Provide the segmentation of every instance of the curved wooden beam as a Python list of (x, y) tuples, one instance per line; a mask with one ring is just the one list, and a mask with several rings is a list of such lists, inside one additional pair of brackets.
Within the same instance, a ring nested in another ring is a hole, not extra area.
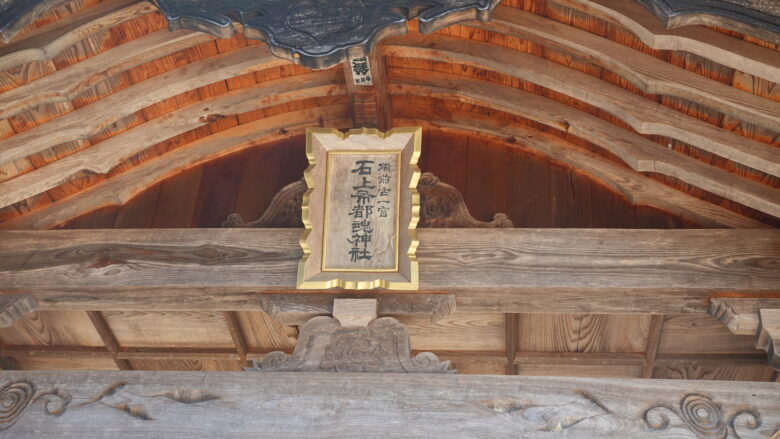
[(636, 36), (651, 48), (659, 50), (672, 50), (692, 53), (746, 73), (775, 82), (780, 84), (780, 59), (777, 55), (776, 51), (729, 36), (717, 31), (701, 27), (686, 27), (675, 29), (666, 29), (655, 16), (634, 1), (618, 0), (548, 0), (548, 2), (577, 10), (622, 27)]
[[(780, 217), (780, 191), (769, 186), (733, 174), (682, 154), (664, 148), (654, 142), (611, 124), (597, 117), (549, 99), (510, 87), (487, 82), (434, 72), (427, 72), (423, 75), (396, 74), (389, 88), (390, 94), (406, 94), (454, 100), (494, 109), (526, 118), (577, 136), (601, 147), (618, 156), (633, 169), (640, 172), (654, 172), (674, 177), (695, 186), (775, 216)], [(400, 85), (396, 81), (408, 82)]]
[(701, 149), (774, 176), (780, 176), (780, 150), (724, 130), (708, 123), (683, 114), (660, 104), (648, 100), (618, 86), (607, 83), (587, 74), (539, 57), (485, 43), (438, 35), (423, 36), (410, 34), (402, 39), (391, 39), (383, 46), (385, 55), (418, 58), (471, 66), (481, 69), (487, 69), (528, 81), (579, 100), (599, 108), (624, 121), (640, 133), (667, 136), (687, 143)]
[(39, 31), (32, 31), (21, 40), (0, 48), (0, 71), (22, 64), (38, 61), (46, 61), (50, 60), (66, 48), (93, 35), (130, 20), (156, 11), (155, 7), (147, 1), (131, 0), (111, 0), (86, 9), (56, 22), (55, 28), (44, 27)]
[(198, 140), (173, 151), (151, 160), (93, 187), (39, 209), (0, 224), (0, 229), (42, 229), (51, 228), (81, 215), (103, 207), (124, 204), (147, 188), (172, 175), (223, 156), (243, 150), (260, 144), (303, 134), (308, 126), (325, 126), (337, 128), (350, 128), (352, 123), (348, 104), (342, 104), (309, 109), (286, 113), (237, 126)]
[(653, 12), (664, 24), (668, 28), (673, 28), (691, 25), (704, 25), (717, 26), (753, 36), (771, 42), (780, 43), (780, 6), (773, 1), (758, 0), (636, 0)]
[(541, 154), (555, 161), (585, 173), (621, 194), (632, 204), (651, 206), (677, 215), (706, 227), (765, 228), (769, 226), (671, 188), (650, 178), (620, 166), (591, 152), (585, 151), (557, 137), (517, 125), (509, 125), (496, 119), (469, 112), (448, 112), (440, 110), (433, 114), (425, 108), (408, 108), (397, 106), (394, 121), (397, 126), (418, 125), (426, 128), (458, 133), (475, 132), (495, 137), (504, 141), (509, 139), (513, 148), (524, 149), (532, 153)]
[(0, 141), (0, 164), (7, 163), (35, 154), (62, 143), (86, 139), (98, 133), (114, 122), (156, 103), (196, 88), (244, 74), (287, 64), (290, 62), (271, 55), (267, 47), (253, 47), (249, 46), (191, 63), (131, 86), (91, 104), (57, 118), (54, 123), (45, 123), (6, 139)]
[(704, 105), (722, 113), (730, 115), (742, 120), (780, 132), (780, 105), (773, 101), (729, 86), (668, 63), (623, 45), (584, 31), (510, 7), (500, 7), (496, 11), (492, 20), (477, 27), (538, 42), (546, 46), (556, 48), (616, 73), (647, 93), (674, 96)]
[(342, 73), (337, 70), (316, 72), (262, 83), (232, 91), (184, 107), (126, 131), (69, 156), (0, 184), (0, 207), (13, 204), (63, 184), (80, 173), (104, 174), (131, 157), (165, 140), (207, 124), (217, 119), (271, 106), (311, 98), (346, 94)]
[(70, 0), (6, 0), (0, 6), (0, 41), (7, 43), (11, 41), (15, 35), (50, 10), (65, 3)]
[(189, 48), (214, 39), (214, 37), (202, 33), (183, 31), (173, 33), (166, 30), (160, 30), (134, 40), (108, 51), (96, 55), (76, 64), (63, 68), (43, 77), (0, 94), (0, 118), (8, 118), (16, 115), (23, 111), (47, 104), (70, 101), (83, 92), (116, 75), (140, 65), (181, 50)]

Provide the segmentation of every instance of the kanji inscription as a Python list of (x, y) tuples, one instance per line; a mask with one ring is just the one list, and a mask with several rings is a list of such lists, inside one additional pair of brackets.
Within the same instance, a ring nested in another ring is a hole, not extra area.
[(311, 166), (306, 173), (308, 190), (304, 198), (302, 214), (306, 231), (301, 243), (304, 250), (304, 257), (299, 268), (299, 288), (321, 288), (340, 287), (350, 289), (388, 288), (395, 289), (415, 289), (417, 284), (417, 264), (414, 254), (417, 243), (414, 231), (418, 220), (419, 198), (416, 188), (419, 178), (419, 170), (416, 165), (419, 150), (421, 129), (417, 128), (404, 128), (382, 133), (374, 129), (353, 130), (346, 134), (334, 130), (310, 129), (307, 136), (307, 152)]

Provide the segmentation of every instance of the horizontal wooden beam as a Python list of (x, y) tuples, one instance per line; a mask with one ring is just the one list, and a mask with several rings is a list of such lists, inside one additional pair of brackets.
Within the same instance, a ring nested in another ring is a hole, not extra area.
[[(671, 314), (689, 312), (706, 313), (709, 297), (724, 291), (757, 297), (779, 293), (780, 273), (776, 268), (780, 257), (780, 230), (637, 230), (575, 229), (419, 229), (420, 293), (455, 293), (458, 310), (482, 312), (559, 312), (650, 313)], [(302, 230), (292, 229), (171, 229), (163, 230), (96, 230), (0, 231), (0, 291), (31, 293), (41, 310), (71, 309), (94, 310), (260, 310), (260, 294), (293, 291), (301, 252), (298, 242)]]
[(254, 437), (261, 431), (263, 437), (426, 437), (430, 438), (509, 437), (536, 438), (566, 436), (582, 438), (609, 437), (655, 438), (698, 438), (704, 430), (712, 437), (771, 437), (780, 422), (780, 383), (735, 383), (677, 380), (621, 380), (617, 379), (391, 374), (216, 372), (24, 372), (4, 372), (2, 390), (20, 397), (7, 399), (15, 405), (0, 427), (14, 437), (58, 438), (93, 438), (130, 434), (148, 437)]
[(712, 316), (720, 321), (735, 335), (756, 335), (759, 325), (759, 313), (761, 309), (780, 309), (780, 297), (770, 298), (750, 298), (728, 297), (718, 297), (710, 300), (708, 311)]

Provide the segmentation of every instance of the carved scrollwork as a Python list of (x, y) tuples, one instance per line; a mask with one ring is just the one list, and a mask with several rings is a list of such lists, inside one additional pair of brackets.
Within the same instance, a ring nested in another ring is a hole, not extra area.
[(453, 22), (468, 19), (488, 20), (491, 12), (501, 0), (241, 0), (154, 0), (168, 20), (171, 30), (190, 29), (209, 33), (226, 39), (235, 32), (233, 22), (240, 23), (247, 38), (266, 40), (275, 54), (314, 69), (331, 67), (345, 60), (347, 51), (357, 56), (367, 56), (374, 44), (386, 36), (405, 34), (408, 20), (418, 17), (420, 21), (419, 29), (424, 33), (430, 33)]
[(433, 173), (423, 173), (418, 184), (418, 189), (421, 199), (420, 220), (418, 227), (425, 228), (510, 228), (514, 225), (504, 213), (496, 213), (492, 222), (477, 221), (470, 213), (460, 192), (452, 186), (442, 182)]
[(758, 429), (762, 422), (758, 411), (751, 408), (734, 410), (725, 414), (723, 408), (709, 397), (699, 394), (691, 393), (685, 395), (680, 401), (678, 406), (666, 404), (658, 404), (647, 409), (643, 414), (642, 419), (649, 428), (656, 431), (666, 430), (670, 427), (671, 421), (669, 417), (663, 410), (667, 410), (673, 413), (684, 423), (686, 427), (698, 437), (705, 439), (725, 439), (730, 437), (741, 438), (737, 431), (736, 420), (740, 417), (747, 417), (746, 428), (753, 430)]
[(279, 352), (271, 352), (247, 370), (299, 372), (350, 372), (413, 373), (455, 373), (450, 368), (450, 361), (441, 361), (433, 354), (429, 352), (420, 353), (412, 359), (409, 343), (409, 337), (405, 326), (395, 319), (387, 317), (376, 319), (365, 327), (344, 327), (334, 318), (321, 316), (312, 319), (302, 326), (298, 342), (292, 355)]
[(71, 396), (55, 388), (43, 390), (38, 390), (33, 383), (26, 381), (10, 382), (0, 389), (0, 431), (8, 429), (15, 424), (18, 420), (29, 408), (32, 404), (41, 399), (45, 400), (44, 408), (47, 414), (51, 415), (58, 416), (65, 412), (71, 400)]
[[(423, 173), (418, 184), (418, 191), (421, 199), (420, 220), (417, 228), (513, 228), (513, 222), (503, 213), (494, 214), (494, 220), (490, 222), (477, 221), (469, 212), (462, 195), (452, 186), (443, 182), (432, 173)], [(269, 206), (260, 218), (251, 222), (245, 222), (239, 214), (233, 213), (222, 223), (222, 227), (247, 228), (303, 228), (301, 217), (301, 206), (303, 196), (307, 188), (304, 179), (283, 187), (274, 197)]]

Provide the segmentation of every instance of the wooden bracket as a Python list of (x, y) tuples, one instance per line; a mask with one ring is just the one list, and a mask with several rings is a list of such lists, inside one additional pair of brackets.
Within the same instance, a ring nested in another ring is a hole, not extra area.
[[(470, 213), (463, 197), (455, 187), (443, 182), (432, 173), (427, 172), (422, 174), (417, 188), (420, 195), (420, 218), (417, 228), (513, 228), (513, 223), (504, 213), (496, 213), (492, 222), (477, 221)], [(286, 186), (277, 193), (262, 216), (255, 221), (247, 222), (237, 213), (232, 214), (222, 223), (222, 227), (229, 228), (303, 228), (301, 217), (302, 198), (307, 189), (306, 182), (302, 179)]]
[(343, 299), (372, 299), (377, 301), (377, 315), (428, 315), (434, 323), (456, 311), (455, 294), (403, 294), (383, 293), (379, 294), (321, 293), (290, 293), (288, 294), (263, 294), (260, 299), (261, 305), (264, 311), (284, 325), (291, 326), (303, 325), (313, 317), (322, 316), (337, 315), (338, 311), (334, 309), (334, 302)]
[(764, 309), (773, 309), (780, 308), (780, 298), (712, 298), (709, 302), (708, 310), (711, 316), (722, 322), (734, 335), (755, 335), (759, 325), (759, 310)]
[(456, 373), (450, 367), (450, 361), (441, 361), (434, 353), (422, 352), (412, 358), (408, 332), (405, 326), (394, 318), (386, 317), (376, 319), (376, 299), (348, 300), (336, 299), (334, 306), (334, 314), (337, 318), (322, 316), (314, 317), (301, 327), (299, 337), (292, 355), (279, 351), (268, 353), (261, 361), (253, 360), (253, 367), (246, 369), (265, 372), (356, 372), (389, 373)]
[(759, 313), (759, 322), (756, 334), (756, 348), (767, 352), (769, 366), (776, 370), (780, 371), (780, 309), (761, 309)]
[(0, 327), (8, 327), (12, 326), (21, 318), (26, 314), (37, 310), (38, 304), (32, 295), (24, 293), (2, 293), (0, 296)]

